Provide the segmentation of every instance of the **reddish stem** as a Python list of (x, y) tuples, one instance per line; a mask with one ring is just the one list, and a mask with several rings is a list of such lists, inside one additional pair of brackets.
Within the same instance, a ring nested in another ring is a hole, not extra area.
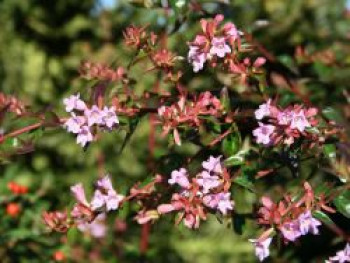
[(149, 222), (142, 225), (141, 234), (140, 247), (140, 251), (141, 255), (145, 255), (147, 251), (149, 242), (150, 227), (151, 227), (150, 223)]
[(6, 139), (18, 136), (22, 134), (36, 129), (42, 126), (43, 124), (43, 122), (39, 122), (34, 124), (33, 124), (26, 127), (22, 128), (19, 129), (2, 136), (1, 138), (0, 136), (0, 143), (4, 142)]

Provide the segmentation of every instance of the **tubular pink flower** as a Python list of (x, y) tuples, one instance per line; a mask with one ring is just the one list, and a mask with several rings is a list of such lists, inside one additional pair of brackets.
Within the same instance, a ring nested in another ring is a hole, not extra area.
[(271, 112), (271, 99), (270, 99), (265, 103), (260, 105), (258, 110), (255, 111), (255, 118), (258, 120), (260, 120), (264, 118), (265, 117), (269, 117)]
[(97, 189), (95, 190), (94, 195), (91, 202), (91, 207), (94, 211), (95, 210), (99, 209), (105, 206), (106, 210), (109, 211), (118, 209), (121, 201), (124, 199), (124, 195), (119, 195), (113, 188), (110, 179), (108, 175), (105, 176), (105, 177), (97, 181), (96, 186), (97, 184)]
[(80, 95), (79, 93), (75, 95), (71, 95), (70, 97), (64, 99), (63, 102), (65, 106), (66, 111), (68, 112), (72, 112), (74, 110), (81, 110), (81, 111), (86, 109), (86, 107), (85, 102), (80, 99)]
[(86, 206), (89, 207), (89, 203), (88, 203), (86, 198), (84, 189), (82, 183), (79, 183), (71, 187), (71, 191), (73, 195), (77, 201), (77, 202)]
[(299, 216), (297, 220), (298, 220), (300, 232), (303, 235), (305, 235), (310, 232), (315, 235), (317, 235), (319, 232), (318, 227), (322, 225), (321, 222), (313, 217), (312, 216), (310, 211), (307, 211), (300, 215)]
[(93, 136), (91, 132), (89, 127), (87, 126), (82, 126), (78, 134), (77, 139), (77, 143), (81, 145), (83, 147), (89, 142), (93, 141)]
[(223, 157), (221, 156), (216, 157), (210, 156), (208, 160), (202, 162), (202, 167), (208, 171), (209, 172), (213, 172), (219, 174), (223, 172), (223, 170), (221, 164), (221, 160), (219, 160)]
[(273, 133), (275, 130), (275, 126), (267, 124), (264, 124), (259, 122), (259, 127), (254, 130), (253, 133), (253, 134), (256, 138), (256, 142), (259, 143), (266, 145), (270, 144), (272, 142), (272, 138), (271, 137)]
[(294, 112), (292, 114), (292, 118), (290, 126), (293, 129), (297, 129), (301, 132), (303, 132), (307, 127), (311, 127), (311, 126), (306, 117), (304, 113), (304, 110), (300, 110), (298, 113)]
[(300, 231), (299, 224), (297, 221), (293, 221), (285, 223), (284, 223), (280, 229), (282, 233), (284, 238), (288, 240), (293, 242), (297, 239), (302, 235)]
[(98, 106), (94, 105), (90, 108), (92, 109), (86, 109), (84, 112), (86, 119), (87, 117), (87, 122), (89, 126), (91, 126), (95, 124), (99, 124), (97, 125), (103, 124), (103, 118), (104, 112), (99, 109)]
[(226, 54), (231, 53), (231, 48), (227, 45), (224, 37), (214, 37), (211, 42), (212, 47), (211, 45), (210, 53), (211, 55), (215, 55), (221, 58), (225, 57)]
[(197, 180), (198, 185), (202, 187), (203, 189), (202, 191), (204, 194), (209, 193), (210, 190), (219, 186), (220, 184), (219, 177), (214, 175), (212, 175), (208, 172), (207, 171), (203, 171), (199, 176), (199, 177)]
[(278, 112), (277, 117), (278, 124), (283, 125), (289, 125), (292, 120), (293, 116), (293, 114), (290, 110), (286, 109), (288, 110), (280, 111)]
[(188, 55), (188, 61), (192, 64), (194, 73), (195, 72), (197, 72), (203, 69), (205, 63), (207, 59), (207, 57), (206, 53), (202, 52), (198, 46), (190, 46), (190, 49)]
[(82, 221), (77, 224), (77, 228), (81, 231), (90, 235), (95, 238), (101, 238), (105, 237), (107, 231), (106, 222), (105, 224), (106, 216), (106, 215), (102, 213), (98, 215), (91, 223)]
[(329, 261), (325, 261), (328, 262), (336, 262), (341, 263), (350, 262), (350, 245), (348, 242), (346, 246), (343, 250), (338, 251), (335, 256), (329, 258)]
[(228, 37), (232, 39), (232, 41), (234, 41), (239, 38), (239, 34), (237, 29), (235, 25), (233, 23), (229, 22), (225, 24), (223, 28), (224, 32), (224, 34)]
[(69, 132), (76, 134), (80, 132), (81, 130), (81, 126), (85, 124), (85, 118), (81, 116), (77, 116), (73, 113), (72, 112), (72, 117), (67, 120), (64, 124), (64, 126), (67, 130)]
[(189, 188), (190, 184), (188, 178), (188, 173), (186, 169), (182, 168), (178, 170), (175, 170), (171, 173), (171, 177), (168, 181), (169, 184), (174, 185), (172, 184), (177, 184), (184, 188)]
[(265, 240), (261, 241), (257, 239), (249, 239), (250, 242), (253, 243), (253, 244), (255, 248), (255, 253), (259, 260), (260, 261), (262, 261), (270, 255), (269, 247), (272, 241), (272, 238), (266, 238)]
[(115, 107), (111, 107), (109, 108), (106, 106), (105, 106), (102, 112), (102, 124), (109, 128), (110, 129), (115, 125), (119, 123), (119, 120), (117, 116), (115, 111)]

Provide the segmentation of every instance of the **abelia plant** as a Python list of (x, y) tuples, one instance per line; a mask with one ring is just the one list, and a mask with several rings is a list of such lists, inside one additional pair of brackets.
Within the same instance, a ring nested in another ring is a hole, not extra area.
[[(278, 94), (269, 94), (260, 87), (265, 85), (263, 65), (268, 61), (261, 55), (247, 34), (238, 30), (232, 22), (224, 21), (224, 15), (217, 15), (212, 19), (200, 19), (201, 30), (188, 45), (187, 54), (179, 55), (167, 48), (159, 36), (145, 27), (131, 26), (124, 31), (125, 45), (137, 52), (127, 66), (112, 66), (84, 61), (79, 69), (82, 79), (95, 81), (90, 95), (84, 90), (63, 99), (66, 115), (60, 118), (54, 115), (51, 125), (62, 127), (76, 136), (76, 143), (87, 150), (92, 142), (96, 142), (108, 132), (128, 131), (130, 137), (135, 124), (145, 116), (149, 116), (152, 133), (159, 133), (161, 142), (169, 141), (169, 153), (186, 145), (193, 145), (200, 150), (177, 167), (165, 162), (166, 169), (161, 169), (161, 164), (152, 169), (152, 175), (143, 183), (138, 182), (122, 195), (113, 187), (124, 178), (113, 175), (107, 175), (97, 180), (91, 198), (87, 198), (82, 182), (71, 186), (74, 205), (61, 211), (44, 212), (42, 218), (50, 230), (64, 233), (75, 227), (85, 234), (102, 239), (108, 231), (107, 218), (118, 213), (127, 204), (132, 204), (135, 222), (146, 226), (166, 216), (175, 215), (175, 225), (182, 224), (189, 229), (198, 229), (211, 215), (224, 224), (235, 226), (236, 219), (243, 215), (236, 199), (241, 190), (250, 191), (258, 202), (252, 207), (250, 219), (255, 221), (257, 237), (246, 240), (252, 243), (258, 260), (262, 261), (270, 256), (270, 247), (275, 246), (276, 239), (284, 241), (281, 246), (298, 242), (306, 235), (321, 235), (324, 228), (328, 227), (347, 242), (348, 238), (341, 229), (333, 225), (329, 215), (339, 212), (339, 207), (334, 207), (334, 202), (348, 190), (348, 185), (341, 182), (320, 190), (317, 184), (310, 178), (295, 172), (303, 161), (313, 158), (320, 160), (329, 152), (338, 136), (344, 136), (342, 127), (321, 114), (321, 110), (307, 102), (292, 88), (296, 97), (295, 103), (287, 104), (279, 100)], [(215, 87), (211, 90), (190, 90), (182, 80), (188, 62), (195, 73), (210, 71), (226, 74), (231, 79), (239, 79), (238, 84), (256, 93), (254, 97), (248, 97), (249, 103), (240, 105), (235, 102), (236, 96), (241, 96), (230, 87)], [(293, 175), (300, 175), (296, 178), (291, 177), (285, 180), (294, 181), (299, 191), (291, 192), (287, 189), (280, 191), (279, 199), (275, 202), (270, 196), (270, 186), (263, 182), (274, 176), (274, 172), (284, 167), (291, 168)], [(157, 82), (153, 90), (145, 90), (141, 95), (133, 90), (133, 70), (136, 65), (147, 66), (145, 74), (156, 74)], [(47, 125), (49, 121), (40, 115), (40, 124), (0, 137), (2, 141)], [(350, 253), (348, 244), (345, 249), (330, 257), (329, 262), (349, 262)], [(9, 109), (17, 114), (24, 113), (24, 107), (11, 98), (6, 98), (10, 103)], [(28, 189), (12, 182), (7, 186), (16, 195), (25, 194)], [(21, 209), (13, 203), (8, 203), (6, 210), (10, 216), (17, 216)], [(109, 89), (114, 84), (118, 89)], [(168, 85), (160, 88), (160, 83)], [(333, 158), (333, 152), (327, 156)]]

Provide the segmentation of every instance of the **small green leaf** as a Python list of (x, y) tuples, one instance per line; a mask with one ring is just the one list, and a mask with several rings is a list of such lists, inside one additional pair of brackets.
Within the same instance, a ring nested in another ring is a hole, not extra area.
[(69, 244), (74, 244), (78, 240), (79, 232), (77, 228), (73, 227), (74, 228), (70, 228), (67, 233), (67, 239)]
[(239, 235), (241, 235), (243, 234), (243, 230), (246, 223), (245, 217), (243, 215), (235, 213), (232, 218), (232, 222), (234, 231)]
[(321, 221), (325, 224), (331, 226), (336, 226), (336, 225), (328, 215), (321, 211), (318, 210), (313, 212), (313, 216), (317, 219)]
[(329, 107), (328, 107), (324, 109), (323, 108), (322, 112), (325, 117), (329, 120), (335, 121), (339, 123), (340, 123), (344, 120), (343, 119), (340, 113), (333, 108)]
[(246, 150), (242, 150), (238, 152), (235, 155), (231, 156), (225, 160), (224, 161), (225, 166), (228, 167), (236, 166), (244, 164), (245, 158), (245, 154), (246, 156), (247, 152)]
[(248, 170), (249, 171), (243, 171), (240, 175), (235, 178), (234, 178), (233, 182), (238, 185), (242, 186), (242, 187), (247, 189), (253, 192), (255, 191), (253, 182), (254, 182), (255, 179), (252, 173)]
[(343, 214), (345, 217), (350, 218), (350, 191), (348, 191), (340, 195), (333, 200), (333, 202), (339, 212)]
[(331, 159), (334, 159), (336, 156), (336, 146), (333, 144), (325, 144), (323, 147), (323, 151), (326, 156)]

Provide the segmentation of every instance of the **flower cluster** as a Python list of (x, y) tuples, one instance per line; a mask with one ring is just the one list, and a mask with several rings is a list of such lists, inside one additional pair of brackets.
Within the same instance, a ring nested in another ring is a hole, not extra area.
[(158, 110), (158, 114), (163, 130), (163, 136), (169, 133), (173, 128), (174, 139), (176, 144), (181, 145), (181, 141), (179, 133), (177, 128), (182, 125), (185, 125), (191, 127), (199, 127), (202, 122), (201, 117), (207, 115), (216, 116), (220, 116), (222, 112), (222, 107), (220, 101), (214, 96), (209, 92), (204, 92), (199, 95), (198, 98), (192, 101), (188, 100), (187, 96), (181, 96), (178, 102), (169, 106), (161, 106)]
[(280, 228), (280, 230), (283, 236), (286, 240), (294, 242), (295, 241), (301, 236), (306, 234), (311, 233), (315, 235), (319, 234), (319, 232), (318, 227), (321, 226), (321, 222), (313, 217), (312, 216), (310, 211), (305, 211), (305, 212), (301, 214), (295, 219), (288, 222), (284, 222), (284, 223)]
[(189, 44), (190, 49), (188, 55), (188, 61), (192, 64), (194, 73), (202, 70), (206, 61), (210, 61), (210, 63), (215, 63), (218, 58), (222, 59), (229, 55), (238, 44), (237, 42), (239, 41), (240, 35), (234, 24), (229, 22), (222, 27), (218, 28), (219, 25), (224, 19), (223, 15), (217, 15), (214, 19), (210, 21), (203, 19), (201, 21), (201, 25), (203, 33), (196, 36), (194, 41)]
[(348, 243), (347, 243), (345, 248), (344, 249), (337, 252), (335, 256), (328, 258), (330, 259), (326, 261), (326, 263), (337, 262), (341, 263), (350, 262), (350, 244)]
[(62, 232), (67, 231), (72, 225), (76, 225), (81, 231), (90, 233), (92, 236), (99, 237), (104, 236), (105, 230), (104, 222), (105, 220), (105, 214), (110, 211), (116, 210), (119, 208), (120, 204), (124, 198), (124, 196), (117, 193), (112, 186), (109, 176), (108, 175), (97, 181), (95, 190), (91, 202), (87, 201), (84, 189), (81, 183), (75, 185), (71, 187), (71, 191), (76, 200), (76, 202), (70, 214), (71, 218), (69, 220), (67, 212), (46, 212), (42, 215), (45, 222), (51, 229)]
[(145, 27), (141, 27), (133, 26), (134, 25), (127, 27), (123, 34), (126, 46), (130, 46), (134, 47), (137, 49), (146, 49), (150, 46), (154, 46), (156, 42), (157, 38), (157, 35), (153, 33), (154, 32), (148, 33), (145, 29), (147, 28)]
[(85, 61), (81, 63), (79, 70), (81, 77), (82, 77), (89, 80), (94, 79), (96, 79), (104, 81), (115, 81), (124, 79), (126, 77), (125, 70), (124, 68), (120, 67), (119, 66), (116, 70), (111, 68), (106, 65), (99, 63), (94, 63), (89, 61)]
[(83, 147), (85, 146), (94, 139), (93, 131), (95, 126), (102, 128), (106, 130), (110, 130), (119, 123), (114, 107), (109, 108), (106, 106), (101, 110), (97, 105), (93, 105), (89, 108), (84, 101), (80, 99), (80, 94), (76, 94), (64, 99), (63, 102), (65, 106), (66, 111), (71, 114), (71, 117), (66, 121), (64, 125), (68, 131), (72, 133), (77, 134), (77, 143)]
[(203, 69), (206, 62), (208, 62), (211, 67), (216, 67), (220, 63), (223, 69), (228, 72), (239, 76), (242, 84), (246, 84), (249, 76), (256, 74), (261, 73), (260, 67), (266, 62), (266, 59), (262, 57), (257, 57), (253, 63), (250, 59), (252, 58), (241, 56), (252, 49), (243, 48), (242, 42), (245, 40), (243, 33), (237, 30), (236, 26), (232, 23), (228, 22), (221, 26), (220, 25), (224, 18), (224, 15), (218, 15), (212, 20), (208, 20), (202, 19), (201, 21), (202, 33), (197, 35), (194, 40), (195, 41), (189, 43), (188, 61), (192, 64), (193, 71), (197, 72)]
[(275, 204), (269, 197), (263, 196), (261, 199), (262, 206), (258, 211), (258, 223), (267, 226), (268, 228), (259, 238), (250, 240), (255, 246), (256, 254), (260, 261), (269, 256), (268, 248), (271, 242), (271, 233), (275, 230), (282, 235), (286, 243), (295, 241), (302, 236), (310, 233), (315, 235), (319, 234), (319, 227), (321, 226), (321, 222), (312, 216), (312, 211), (324, 210), (328, 212), (334, 212), (334, 210), (326, 205), (326, 201), (324, 196), (315, 196), (311, 187), (306, 181), (304, 184), (304, 192), (298, 199), (289, 195), (285, 195), (283, 200)]
[(71, 223), (68, 217), (68, 215), (66, 211), (62, 212), (60, 211), (46, 212), (47, 211), (43, 212), (42, 217), (45, 224), (52, 230), (63, 233), (67, 232), (70, 227), (71, 227)]
[(180, 79), (182, 75), (182, 71), (174, 71), (175, 62), (181, 59), (181, 57), (177, 56), (167, 49), (164, 48), (160, 48), (160, 49), (150, 53), (150, 58), (156, 68), (160, 69), (165, 73), (166, 79), (166, 80), (174, 82), (176, 82)]
[(316, 128), (318, 123), (317, 119), (315, 117), (318, 112), (316, 108), (306, 108), (301, 105), (290, 106), (285, 109), (281, 109), (272, 104), (271, 100), (268, 100), (267, 102), (259, 106), (259, 109), (255, 111), (255, 117), (259, 122), (259, 127), (252, 131), (257, 143), (262, 144), (267, 146), (272, 145), (276, 145), (280, 143), (290, 145), (294, 143), (299, 138), (303, 137), (312, 140), (316, 134), (311, 132), (311, 128)]
[(180, 187), (180, 191), (173, 194), (170, 204), (161, 204), (157, 209), (159, 214), (164, 214), (173, 211), (179, 211), (179, 216), (177, 223), (183, 221), (184, 225), (189, 228), (198, 228), (201, 220), (205, 220), (208, 211), (215, 211), (219, 212), (223, 215), (227, 215), (233, 208), (233, 201), (230, 200), (230, 194), (229, 190), (230, 184), (230, 178), (226, 169), (221, 164), (221, 156), (216, 158), (211, 156), (208, 160), (202, 163), (203, 170), (199, 173), (191, 180), (186, 169), (182, 168), (171, 173), (171, 178), (167, 181), (171, 185), (177, 185)]
[(13, 96), (5, 94), (1, 92), (0, 93), (0, 109), (1, 111), (5, 109), (6, 109), (10, 112), (14, 113), (18, 116), (20, 116), (26, 113), (26, 107), (22, 101), (21, 101), (17, 98)]

